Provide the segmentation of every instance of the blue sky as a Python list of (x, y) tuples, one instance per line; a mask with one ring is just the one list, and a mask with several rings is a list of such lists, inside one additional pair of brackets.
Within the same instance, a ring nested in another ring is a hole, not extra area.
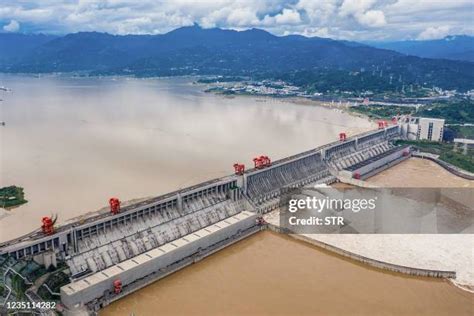
[(217, 27), (241, 30), (255, 27), (264, 29), (278, 35), (296, 34), (354, 40), (435, 39), (451, 34), (463, 34), (474, 35), (474, 0), (198, 0), (175, 0), (171, 1), (155, 0), (0, 0), (0, 28), (1, 32), (46, 33), (62, 34), (81, 31), (97, 31), (115, 34), (154, 34), (163, 33), (182, 26), (191, 25), (195, 22), (206, 28)]

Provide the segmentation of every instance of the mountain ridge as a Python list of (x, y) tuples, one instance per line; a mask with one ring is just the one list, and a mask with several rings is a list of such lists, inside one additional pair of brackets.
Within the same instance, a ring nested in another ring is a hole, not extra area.
[[(460, 61), (429, 59), (411, 56), (383, 48), (375, 48), (362, 43), (296, 35), (277, 36), (260, 29), (251, 29), (243, 31), (227, 30), (218, 28), (204, 29), (196, 25), (176, 29), (165, 34), (151, 35), (115, 35), (98, 32), (80, 32), (59, 36), (32, 46), (29, 52), (23, 52), (13, 59), (3, 59), (0, 51), (0, 70), (4, 72), (85, 72), (91, 75), (132, 75), (140, 77), (155, 76), (200, 75), (242, 75), (261, 78), (290, 77), (302, 72), (322, 73), (332, 77), (336, 74), (343, 77), (356, 73), (361, 74), (359, 79), (374, 82), (378, 79), (387, 89), (400, 90), (406, 85), (436, 86), (446, 89), (470, 90), (474, 88), (474, 63)], [(320, 78), (317, 76), (311, 75), (307, 78)], [(0, 33), (0, 44), (3, 37)]]
[(441, 39), (429, 40), (413, 40), (399, 41), (377, 42), (365, 42), (368, 44), (377, 48), (383, 48), (393, 50), (404, 54), (427, 58), (439, 58), (455, 60), (469, 61), (474, 62), (474, 37), (466, 35), (449, 35)]

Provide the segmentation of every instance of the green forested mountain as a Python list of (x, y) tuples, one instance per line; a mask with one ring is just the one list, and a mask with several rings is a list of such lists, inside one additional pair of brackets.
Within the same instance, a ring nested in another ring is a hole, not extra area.
[[(196, 74), (229, 75), (240, 75), (271, 78), (275, 77), (288, 78), (298, 84), (307, 86), (315, 90), (323, 89), (331, 84), (338, 89), (400, 90), (404, 87), (414, 85), (431, 87), (436, 86), (446, 89), (468, 90), (474, 88), (474, 63), (462, 61), (431, 59), (409, 56), (388, 50), (375, 48), (358, 43), (321, 38), (297, 36), (275, 36), (263, 30), (255, 29), (240, 32), (231, 30), (207, 29), (195, 25), (190, 27), (183, 27), (162, 35), (131, 35), (121, 36), (92, 32), (70, 34), (62, 37), (55, 37), (18, 54), (13, 58), (0, 59), (0, 70), (4, 72), (64, 72), (79, 71), (93, 75), (167, 76)], [(7, 34), (0, 34), (0, 43), (5, 46), (7, 41), (1, 39)]]

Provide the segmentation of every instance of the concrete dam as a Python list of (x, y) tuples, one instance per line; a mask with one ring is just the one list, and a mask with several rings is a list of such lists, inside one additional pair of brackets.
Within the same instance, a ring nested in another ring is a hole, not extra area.
[(341, 177), (359, 179), (364, 179), (410, 156), (410, 148), (405, 146), (395, 146), (392, 141), (400, 137), (399, 125), (392, 125), (348, 138), (341, 132), (340, 140), (275, 162), (264, 156), (254, 158), (255, 166), (247, 170), (240, 164), (235, 164), (235, 174), (212, 180), (121, 208), (117, 198), (110, 199), (110, 210), (96, 213), (86, 218), (55, 227), (53, 219), (43, 218), (42, 229), (18, 238), (0, 244), (0, 271), (3, 276), (2, 284), (5, 289), (0, 295), (0, 304), (21, 300), (17, 282), (21, 283), (26, 299), (32, 301), (51, 300), (60, 301), (66, 310), (80, 309), (94, 311), (152, 282), (215, 252), (264, 228), (262, 215), (278, 207), (282, 189), (335, 183)]

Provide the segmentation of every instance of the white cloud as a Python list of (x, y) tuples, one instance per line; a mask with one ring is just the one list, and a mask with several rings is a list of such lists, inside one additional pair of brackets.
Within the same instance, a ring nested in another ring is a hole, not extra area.
[(228, 16), (227, 18), (227, 22), (231, 25), (238, 26), (246, 26), (251, 25), (258, 24), (258, 19), (255, 12), (249, 8), (242, 8), (240, 9), (232, 10)]
[(370, 27), (380, 27), (386, 25), (386, 23), (385, 16), (383, 12), (379, 10), (369, 10), (364, 13), (356, 15), (356, 18), (360, 24)]
[(357, 22), (361, 25), (369, 27), (380, 27), (385, 25), (386, 21), (384, 12), (380, 10), (372, 10), (371, 8), (376, 4), (376, 0), (345, 0), (339, 9), (339, 15), (342, 17), (354, 17)]
[(275, 22), (278, 24), (282, 24), (284, 25), (289, 24), (296, 24), (301, 23), (301, 19), (300, 15), (297, 11), (288, 9), (283, 9), (282, 13), (279, 14), (275, 16)]
[(338, 6), (338, 0), (327, 0), (323, 1), (305, 0), (299, 0), (295, 7), (295, 8), (299, 10), (304, 11), (310, 20), (311, 24), (328, 23), (333, 20)]
[(282, 12), (274, 16), (266, 15), (263, 20), (258, 23), (263, 26), (267, 26), (274, 27), (280, 25), (294, 25), (302, 23), (301, 18), (299, 12), (294, 10), (288, 9), (283, 9)]
[(339, 14), (344, 17), (346, 16), (359, 14), (364, 12), (372, 7), (372, 5), (377, 1), (373, 0), (345, 0), (342, 4), (339, 10)]
[(226, 7), (220, 9), (211, 11), (211, 12), (204, 16), (199, 19), (199, 22), (203, 27), (208, 28), (215, 27), (220, 23), (221, 23), (226, 20), (230, 13), (230, 8)]
[(20, 24), (15, 20), (11, 20), (10, 23), (4, 26), (3, 25), (3, 30), (9, 32), (15, 32), (19, 31), (20, 27)]
[(163, 33), (182, 26), (192, 25), (195, 21), (206, 28), (215, 27), (236, 29), (263, 28), (275, 34), (301, 34), (353, 40), (396, 39), (418, 38), (422, 39), (442, 36), (446, 32), (453, 34), (474, 34), (474, 27), (472, 21), (473, 0), (416, 0), (246, 0), (78, 0), (74, 1), (60, 0), (0, 0), (0, 24), (5, 25), (17, 20), (23, 32), (67, 33), (82, 31), (98, 31), (116, 34), (152, 34)]
[(437, 27), (429, 27), (419, 34), (418, 39), (422, 40), (426, 40), (437, 39), (442, 38), (448, 35), (449, 35), (450, 27), (448, 26), (441, 26)]
[(423, 14), (429, 11), (441, 11), (454, 10), (466, 8), (469, 8), (472, 14), (473, 5), (472, 0), (431, 0), (398, 0), (391, 4), (387, 5), (387, 9), (395, 13), (410, 15), (417, 13)]
[(309, 37), (321, 37), (326, 38), (330, 37), (330, 31), (327, 27), (324, 27), (320, 28), (305, 28), (303, 32), (300, 34)]

